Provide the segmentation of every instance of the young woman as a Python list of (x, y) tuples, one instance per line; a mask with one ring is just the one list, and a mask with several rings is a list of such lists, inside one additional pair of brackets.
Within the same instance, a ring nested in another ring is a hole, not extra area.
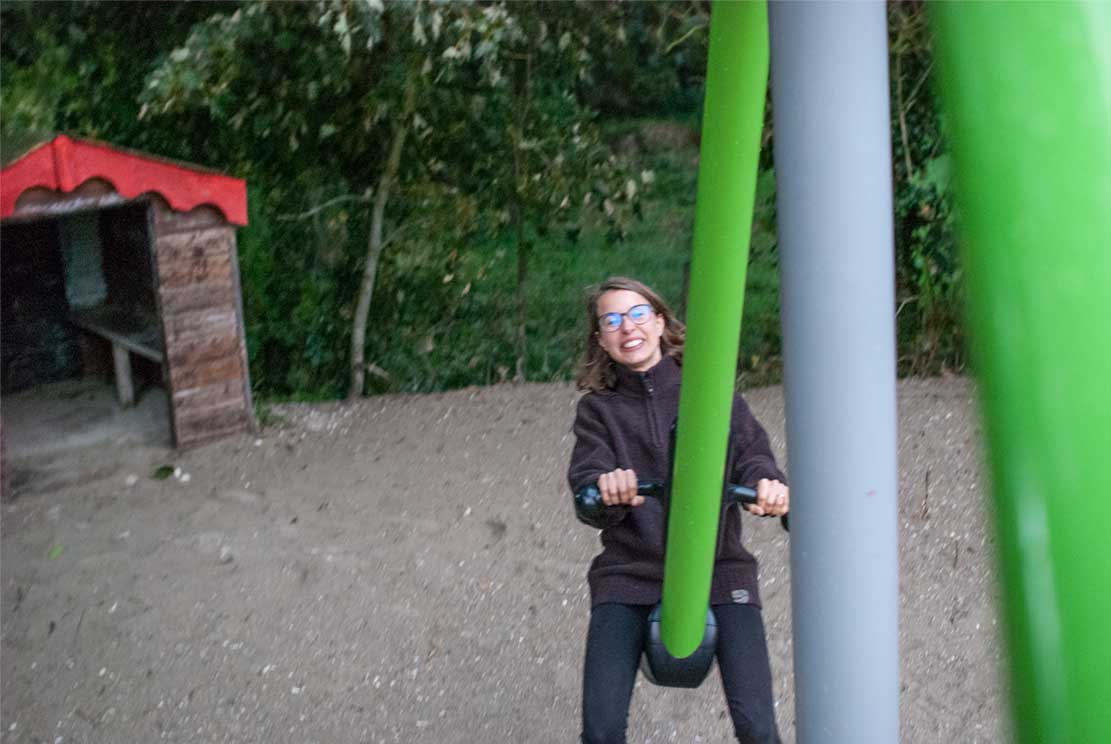
[[(593, 560), (588, 574), (592, 606), (584, 664), (582, 741), (588, 744), (625, 742), (626, 724), (649, 612), (661, 599), (665, 541), (663, 505), (636, 494), (636, 479), (660, 481), (670, 479), (669, 433), (678, 413), (680, 370), (685, 329), (656, 293), (636, 280), (617, 276), (606, 280), (588, 300), (588, 341), (578, 378), (579, 388), (586, 391), (578, 405), (574, 427), (576, 439), (567, 476), (573, 493), (596, 481), (607, 509), (607, 525), (601, 532), (602, 552)], [(718, 625), (717, 660), (737, 739), (744, 743), (779, 742), (774, 713), (771, 676), (757, 585), (757, 560), (742, 546), (739, 509), (723, 507), (710, 596)], [(757, 489), (758, 502), (747, 510), (756, 515), (776, 516), (788, 513), (789, 495), (785, 477), (777, 466), (766, 434), (740, 395), (733, 402), (726, 480)]]

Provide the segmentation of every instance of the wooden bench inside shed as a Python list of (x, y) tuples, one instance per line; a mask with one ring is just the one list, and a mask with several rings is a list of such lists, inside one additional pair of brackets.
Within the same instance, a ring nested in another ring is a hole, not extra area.
[(119, 403), (126, 408), (134, 403), (134, 388), (131, 371), (130, 354), (134, 353), (160, 365), (164, 365), (165, 357), (161, 335), (156, 319), (145, 317), (142, 313), (111, 306), (102, 305), (73, 312), (70, 317), (74, 325), (86, 332), (111, 342), (115, 379)]

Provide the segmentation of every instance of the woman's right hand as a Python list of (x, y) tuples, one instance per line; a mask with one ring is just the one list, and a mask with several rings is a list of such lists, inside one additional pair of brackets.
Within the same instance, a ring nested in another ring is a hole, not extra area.
[(637, 494), (637, 481), (635, 472), (630, 469), (617, 469), (598, 477), (598, 487), (601, 494), (602, 501), (608, 506), (620, 505), (639, 506), (644, 503), (645, 497)]

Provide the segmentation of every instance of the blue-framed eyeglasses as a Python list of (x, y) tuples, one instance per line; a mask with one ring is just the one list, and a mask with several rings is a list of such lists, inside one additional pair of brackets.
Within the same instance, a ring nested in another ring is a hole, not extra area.
[(635, 325), (642, 325), (648, 321), (653, 315), (653, 310), (650, 304), (637, 304), (624, 313), (612, 312), (601, 315), (598, 319), (599, 327), (606, 332), (615, 332), (622, 326), (623, 318), (627, 316)]

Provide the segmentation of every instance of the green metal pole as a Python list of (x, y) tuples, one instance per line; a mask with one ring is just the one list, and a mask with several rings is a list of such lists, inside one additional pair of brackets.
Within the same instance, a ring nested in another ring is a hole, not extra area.
[(717, 2), (713, 3), (688, 310), (688, 333), (685, 347), (666, 555), (660, 634), (669, 654), (681, 659), (692, 654), (702, 640), (710, 591), (731, 411), (768, 69), (767, 5), (762, 2)]
[(937, 4), (931, 10), (936, 31), (944, 101), (951, 124), (968, 291), (968, 309), (995, 488), (995, 509), (1017, 741), (1033, 744), (1107, 741), (1111, 731), (1111, 420), (1111, 4), (1096, 2)]

